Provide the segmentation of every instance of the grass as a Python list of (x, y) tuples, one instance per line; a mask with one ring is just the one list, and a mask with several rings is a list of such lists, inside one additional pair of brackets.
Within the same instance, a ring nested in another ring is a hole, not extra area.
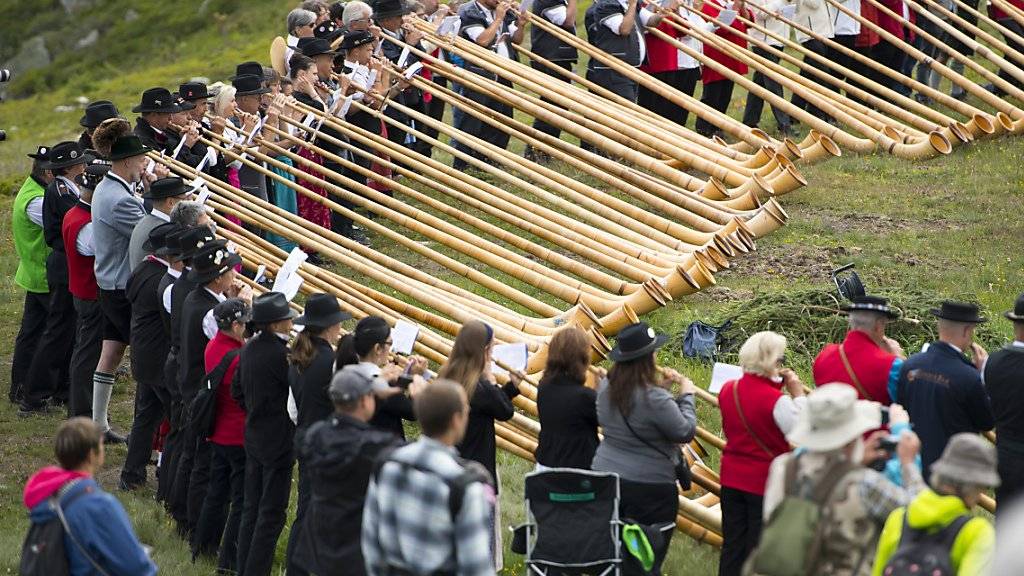
[[(958, 148), (949, 156), (914, 163), (885, 156), (846, 156), (801, 169), (811, 184), (780, 199), (791, 218), (787, 226), (759, 242), (758, 252), (735, 259), (732, 268), (715, 275), (719, 285), (649, 314), (645, 320), (675, 338), (660, 354), (661, 363), (676, 368), (706, 386), (711, 368), (681, 355), (681, 334), (690, 322), (700, 319), (716, 324), (770, 298), (792, 303), (830, 292), (829, 270), (853, 261), (869, 289), (922, 300), (968, 295), (980, 302), (993, 317), (1010, 305), (1024, 283), (1024, 254), (1019, 248), (1024, 228), (1019, 212), (1024, 203), (1024, 142), (1006, 137)], [(189, 3), (130, 2), (117, 0), (83, 11), (73, 20), (80, 29), (104, 26), (104, 35), (96, 50), (59, 56), (51, 68), (26, 75), (10, 85), (12, 95), (29, 96), (0, 103), (0, 126), (9, 132), (10, 141), (0, 144), (0, 211), (5, 213), (28, 168), (24, 154), (40, 143), (76, 137), (78, 111), (56, 114), (52, 109), (79, 96), (111, 98), (126, 112), (145, 87), (176, 84), (199, 73), (214, 79), (230, 76), (234, 62), (266, 58), (265, 42), (253, 42), (279, 33), (282, 10), (268, 1), (240, 4), (226, 0), (211, 0), (192, 11)], [(29, 474), (51, 460), (51, 439), (58, 417), (19, 419), (11, 406), (3, 402), (0, 413), (0, 516), (8, 528), (0, 533), (0, 573), (15, 573), (26, 522), (20, 491)], [(152, 546), (163, 574), (211, 574), (210, 564), (192, 565), (186, 546), (174, 537), (174, 528), (152, 497), (152, 487), (137, 494), (115, 493), (127, 509), (141, 539)], [(58, 47), (75, 39), (62, 29), (58, 11), (36, 11), (27, 3), (0, 0), (0, 13), (13, 16), (0, 23), (0, 38), (44, 32)], [(9, 363), (23, 295), (12, 281), (17, 260), (10, 249), (0, 253), (0, 356)], [(717, 565), (717, 551), (676, 534), (665, 568), (665, 574), (712, 575)], [(529, 463), (500, 452), (503, 524), (522, 522), (522, 477)], [(377, 239), (377, 249), (475, 292), (481, 289), (410, 252)], [(741, 326), (740, 330), (777, 329), (797, 340), (804, 329), (798, 318), (767, 313)], [(131, 422), (131, 383), (121, 380), (112, 402), (112, 421), (122, 430)], [(98, 479), (112, 491), (126, 450), (114, 446)], [(794, 366), (808, 384), (810, 362), (819, 343), (815, 339), (790, 355)], [(553, 304), (559, 304), (514, 277), (489, 270), (497, 278)], [(993, 346), (1010, 335), (1007, 323), (996, 319), (986, 337)], [(701, 404), (699, 420), (714, 432), (720, 428), (716, 411)], [(522, 573), (522, 559), (506, 551), (506, 574)], [(11, 247), (9, 220), (0, 225), (0, 246)], [(738, 94), (728, 112), (739, 116), (744, 95)], [(127, 23), (123, 16), (130, 6), (138, 12), (139, 20)], [(931, 327), (926, 314), (913, 316), (926, 332)], [(430, 243), (442, 253), (473, 265), (468, 259)], [(365, 283), (386, 293), (409, 299), (375, 282)], [(566, 169), (570, 176), (595, 185), (593, 179)], [(12, 49), (0, 39), (0, 56), (9, 57)], [(10, 371), (2, 370), (0, 388), (7, 385)], [(277, 547), (282, 559), (287, 528)], [(161, 34), (139, 33), (158, 28)], [(422, 190), (437, 198), (439, 191)], [(490, 223), (498, 221), (475, 212)]]

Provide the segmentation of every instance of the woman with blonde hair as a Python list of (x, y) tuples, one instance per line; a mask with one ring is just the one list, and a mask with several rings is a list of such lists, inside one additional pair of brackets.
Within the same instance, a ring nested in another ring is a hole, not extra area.
[(591, 341), (584, 331), (577, 327), (567, 327), (557, 332), (549, 343), (544, 374), (539, 384), (537, 395), (537, 405), (541, 428), (535, 458), (538, 468), (572, 468), (589, 469), (599, 442), (597, 432), (598, 425), (596, 405), (597, 394), (593, 389), (586, 386), (586, 378), (590, 363)]
[[(764, 331), (752, 335), (742, 346), (739, 353), (739, 363), (744, 373), (740, 379), (726, 382), (719, 395), (719, 405), (726, 444), (721, 458), (721, 498), (723, 542), (718, 576), (740, 576), (744, 561), (759, 541), (762, 524), (764, 493), (770, 465), (773, 459), (791, 450), (786, 435), (793, 427), (806, 402), (803, 385), (795, 372), (785, 366), (786, 338), (774, 332)], [(782, 393), (783, 386), (790, 395)]]

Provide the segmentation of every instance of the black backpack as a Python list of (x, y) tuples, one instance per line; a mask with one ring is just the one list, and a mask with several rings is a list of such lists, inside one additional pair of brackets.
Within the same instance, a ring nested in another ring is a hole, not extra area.
[(199, 438), (207, 438), (212, 432), (216, 417), (217, 392), (231, 363), (240, 354), (240, 349), (235, 349), (226, 353), (219, 363), (212, 371), (204, 376), (202, 384), (198, 390), (189, 408), (188, 422), (192, 432)]
[(70, 570), (64, 537), (66, 533), (78, 549), (91, 563), (96, 572), (104, 576), (109, 576), (88, 553), (72, 533), (64, 515), (63, 507), (69, 507), (82, 496), (92, 491), (88, 489), (81, 490), (65, 502), (62, 507), (61, 500), (79, 481), (74, 480), (67, 483), (46, 500), (48, 506), (56, 513), (56, 517), (41, 523), (32, 522), (23, 544), (19, 568), (19, 576), (69, 576)]
[(962, 528), (973, 518), (969, 515), (962, 515), (944, 528), (934, 533), (911, 528), (908, 523), (905, 510), (901, 538), (897, 550), (884, 567), (883, 576), (956, 576), (956, 571), (952, 565), (950, 554), (953, 545)]

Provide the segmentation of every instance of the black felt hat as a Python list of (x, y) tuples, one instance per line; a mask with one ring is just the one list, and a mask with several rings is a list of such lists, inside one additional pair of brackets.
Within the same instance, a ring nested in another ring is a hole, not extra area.
[(193, 101), (210, 98), (212, 97), (209, 92), (206, 84), (201, 82), (186, 82), (179, 85), (178, 93), (181, 98), (187, 101)]
[(258, 95), (268, 93), (272, 90), (263, 86), (263, 81), (262, 76), (248, 75), (244, 75), (233, 78), (232, 85), (236, 90), (236, 96)]
[(332, 42), (342, 35), (344, 32), (338, 28), (332, 20), (328, 20), (318, 25), (314, 30), (314, 34), (315, 38), (323, 39)]
[(306, 42), (300, 42), (298, 47), (302, 54), (311, 58), (320, 55), (328, 55), (333, 56), (336, 54), (332, 49), (329, 41), (322, 38), (313, 38)]
[(413, 4), (399, 0), (378, 0), (371, 3), (373, 19), (378, 20), (385, 18), (405, 15), (414, 12)]
[(176, 260), (180, 259), (182, 248), (182, 235), (189, 229), (178, 224), (174, 223), (169, 223), (175, 225), (174, 229), (167, 232), (164, 238), (164, 245), (156, 248), (153, 255), (166, 257)]
[(66, 141), (57, 144), (50, 149), (48, 158), (43, 167), (48, 170), (60, 169), (91, 162), (94, 158), (86, 152), (78, 142), (70, 141)]
[(987, 322), (987, 318), (980, 316), (980, 309), (976, 304), (950, 301), (944, 301), (939, 309), (930, 309), (931, 314), (939, 318), (955, 322), (968, 323), (973, 323), (975, 324)]
[(154, 87), (146, 90), (143, 94), (140, 104), (132, 108), (132, 113), (175, 113), (181, 111), (175, 103), (175, 99), (167, 88), (159, 87)]
[(340, 308), (336, 297), (330, 294), (321, 293), (312, 295), (307, 299), (303, 314), (295, 319), (294, 323), (316, 328), (326, 328), (353, 317)]
[(177, 91), (171, 95), (174, 99), (179, 112), (192, 110), (196, 108), (196, 104), (181, 97), (179, 93)]
[(201, 247), (192, 257), (192, 267), (188, 275), (188, 280), (197, 284), (206, 284), (216, 279), (229, 271), (234, 267), (242, 263), (241, 257), (234, 253), (229, 251), (226, 240), (215, 240)]
[(80, 120), (80, 125), (86, 128), (92, 129), (97, 127), (105, 120), (118, 117), (119, 113), (116, 107), (112, 102), (105, 100), (100, 100), (87, 105), (83, 116)]
[(188, 193), (190, 189), (181, 177), (165, 177), (157, 180), (151, 183), (148, 190), (142, 196), (142, 198), (155, 200), (182, 196)]
[(168, 236), (177, 232), (182, 229), (180, 225), (176, 223), (168, 222), (159, 225), (152, 229), (143, 244), (143, 251), (157, 255), (166, 255), (159, 252), (162, 250), (166, 251)]
[(46, 146), (38, 146), (36, 152), (27, 154), (28, 157), (32, 159), (37, 161), (46, 162), (49, 160), (50, 152), (50, 147)]
[(621, 362), (633, 360), (651, 354), (666, 343), (668, 339), (667, 335), (657, 333), (643, 321), (628, 326), (620, 331), (616, 340), (616, 345), (609, 354), (608, 358), (614, 362)]
[(339, 48), (345, 50), (349, 50), (372, 42), (374, 38), (370, 32), (366, 31), (353, 31), (345, 35), (341, 42)]
[(852, 302), (843, 306), (842, 309), (847, 312), (856, 311), (861, 311), (874, 312), (886, 315), (889, 319), (898, 319), (900, 315), (897, 311), (891, 309), (887, 299), (881, 297), (871, 296), (859, 296), (852, 299)]
[(235, 73), (236, 74), (229, 79), (233, 80), (242, 76), (252, 75), (262, 78), (264, 73), (262, 64), (254, 61), (248, 61), (237, 65)]
[(1014, 322), (1024, 322), (1024, 292), (1015, 300), (1015, 305), (1013, 310), (1005, 312), (1004, 316), (1008, 319)]
[(215, 236), (210, 228), (203, 226), (196, 226), (185, 230), (177, 241), (180, 248), (180, 258), (185, 259), (193, 257), (197, 251), (215, 240)]
[(254, 298), (253, 305), (252, 322), (256, 324), (267, 324), (296, 317), (297, 313), (292, 309), (283, 293), (277, 292), (267, 292)]
[(151, 150), (149, 147), (145, 146), (137, 135), (133, 134), (128, 134), (117, 138), (111, 147), (111, 153), (107, 156), (107, 160), (114, 161), (145, 154)]

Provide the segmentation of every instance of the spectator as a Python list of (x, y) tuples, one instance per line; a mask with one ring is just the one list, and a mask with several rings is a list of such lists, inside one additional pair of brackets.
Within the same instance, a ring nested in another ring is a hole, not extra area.
[(242, 573), (252, 576), (270, 575), (277, 541), (285, 523), (294, 466), (294, 425), (288, 413), (288, 343), (295, 313), (282, 293), (268, 292), (254, 298), (252, 322), (255, 335), (243, 348), (238, 369), (240, 375), (232, 381), (232, 396), (247, 414), (244, 438), (246, 461), (244, 508), (239, 532), (237, 569)]
[(1011, 344), (993, 353), (984, 367), (984, 383), (991, 401), (997, 435), (998, 467), (1001, 484), (995, 495), (1000, 505), (999, 510), (1003, 510), (1024, 491), (1024, 416), (1019, 409), (1024, 403), (1024, 293), (1016, 299), (1014, 309), (1003, 314), (1013, 323), (1014, 340)]
[(329, 395), (334, 408), (333, 416), (313, 423), (297, 441), (300, 461), (304, 463), (310, 498), (299, 536), (295, 537), (295, 544), (288, 560), (303, 569), (321, 576), (359, 576), (367, 574), (360, 544), (364, 500), (374, 465), (382, 453), (399, 444), (399, 439), (389, 432), (372, 428), (368, 423), (374, 412), (376, 399), (397, 393), (398, 389), (390, 387), (380, 379), (370, 378), (356, 366), (348, 366), (336, 373), (331, 381)]
[(47, 499), (54, 497), (58, 499), (70, 533), (65, 533), (64, 551), (67, 556), (70, 574), (75, 576), (102, 573), (112, 576), (147, 576), (156, 574), (157, 568), (137, 539), (127, 514), (117, 499), (102, 490), (92, 477), (104, 463), (103, 432), (91, 419), (76, 417), (62, 423), (56, 432), (55, 453), (59, 466), (46, 466), (33, 475), (26, 484), (23, 495), (33, 523), (49, 522), (57, 516)]
[[(671, 369), (656, 366), (655, 352), (668, 341), (643, 322), (625, 327), (619, 334), (616, 346), (608, 356), (615, 363), (597, 389), (597, 417), (605, 436), (596, 451), (592, 464), (594, 470), (618, 473), (620, 477), (620, 516), (644, 524), (660, 527), (675, 525), (678, 493), (676, 467), (680, 460), (679, 444), (691, 441), (696, 431), (696, 420), (693, 382)], [(655, 556), (651, 573), (659, 574), (673, 533), (673, 529), (665, 532), (663, 544), (653, 551)], [(636, 565), (627, 565), (624, 574), (640, 574)], [(679, 395), (673, 398), (672, 385), (679, 385)]]
[(994, 529), (987, 519), (970, 516), (970, 510), (977, 505), (985, 491), (999, 485), (999, 478), (996, 468), (996, 450), (989, 442), (974, 434), (960, 432), (951, 437), (940, 458), (932, 465), (931, 489), (926, 488), (907, 506), (894, 510), (886, 522), (880, 538), (873, 571), (873, 576), (881, 576), (889, 563), (907, 549), (911, 539), (903, 540), (905, 535), (936, 542), (949, 542), (949, 561), (954, 573), (961, 576), (987, 574), (995, 537)]
[[(938, 459), (950, 437), (959, 432), (982, 432), (992, 429), (994, 422), (990, 400), (982, 382), (980, 371), (987, 359), (986, 351), (972, 340), (976, 327), (987, 320), (979, 315), (979, 308), (975, 305), (948, 301), (942, 303), (941, 308), (930, 311), (938, 318), (939, 341), (932, 343), (926, 350), (910, 357), (901, 368), (895, 401), (907, 408), (910, 418), (922, 442), (922, 458), (925, 477), (930, 478), (930, 466)], [(973, 356), (973, 363), (963, 354), (969, 350)]]
[(535, 457), (538, 467), (556, 468), (561, 467), (589, 469), (599, 442), (597, 432), (598, 423), (596, 407), (597, 393), (586, 385), (587, 372), (590, 366), (591, 344), (588, 335), (577, 327), (568, 327), (557, 332), (549, 343), (544, 374), (538, 385), (537, 398), (537, 407), (541, 428)]
[[(487, 472), (479, 464), (462, 462), (456, 455), (455, 447), (464, 437), (469, 418), (469, 407), (465, 392), (456, 382), (434, 379), (415, 399), (415, 411), (423, 435), (414, 443), (395, 450), (379, 465), (369, 484), (362, 518), (362, 549), (368, 575), (456, 573), (462, 576), (494, 576), (495, 570), (489, 544), (491, 537), (490, 520), (493, 497)], [(453, 489), (461, 494), (460, 505), (454, 506), (451, 501)]]
[[(330, 294), (312, 294), (307, 300), (303, 315), (295, 320), (304, 327), (293, 342), (289, 356), (289, 379), (297, 408), (296, 437), (300, 443), (306, 428), (330, 416), (333, 410), (328, 391), (334, 371), (335, 345), (341, 332), (341, 322), (352, 317), (341, 309), (336, 297)], [(292, 551), (303, 529), (303, 520), (310, 497), (309, 479), (305, 470), (305, 463), (300, 456), (298, 468), (299, 475), (296, 514), (290, 533), (288, 546), (289, 572), (302, 573), (290, 567), (294, 556)]]
[[(786, 339), (777, 333), (767, 331), (754, 334), (742, 346), (739, 353), (739, 363), (744, 373), (740, 379), (727, 382), (718, 396), (726, 445), (722, 454), (720, 473), (723, 541), (719, 571), (719, 576), (738, 576), (747, 557), (759, 541), (762, 523), (764, 492), (771, 461), (790, 450), (786, 435), (792, 430), (806, 402), (803, 386), (795, 372), (785, 366)], [(780, 382), (789, 395), (780, 390)]]
[[(921, 443), (911, 431), (901, 437), (897, 450), (905, 484), (904, 488), (892, 484), (883, 474), (865, 466), (888, 453), (878, 450), (877, 443), (885, 433), (874, 434), (867, 443), (862, 435), (881, 426), (881, 412), (879, 404), (857, 399), (857, 391), (841, 382), (820, 386), (808, 396), (807, 406), (786, 438), (799, 449), (796, 453), (783, 454), (772, 462), (765, 490), (764, 519), (767, 524), (776, 508), (787, 495), (822, 500), (820, 534), (821, 547), (811, 556), (817, 561), (809, 570), (810, 574), (865, 576), (870, 574), (871, 562), (882, 527), (893, 510), (907, 503), (926, 486), (915, 463)], [(774, 550), (764, 549), (763, 553), (772, 554)]]
[(204, 362), (208, 374), (215, 370), (229, 354), (233, 356), (224, 372), (216, 393), (216, 409), (213, 429), (208, 439), (212, 450), (208, 489), (196, 525), (192, 541), (193, 558), (204, 555), (217, 555), (217, 571), (233, 573), (237, 570), (237, 543), (243, 503), (246, 456), (244, 446), (245, 413), (231, 396), (230, 386), (239, 363), (239, 352), (244, 344), (246, 327), (252, 315), (251, 305), (239, 298), (230, 298), (217, 304), (213, 310), (218, 329), (217, 335), (206, 345)]
[(892, 403), (905, 355), (899, 344), (885, 334), (888, 323), (899, 318), (899, 314), (890, 308), (886, 299), (872, 296), (864, 296), (855, 299), (843, 308), (848, 312), (848, 323), (850, 328), (842, 344), (827, 344), (814, 360), (813, 375), (815, 383), (819, 385), (832, 382), (841, 382), (853, 386), (858, 392), (861, 399), (878, 402), (886, 406)]

